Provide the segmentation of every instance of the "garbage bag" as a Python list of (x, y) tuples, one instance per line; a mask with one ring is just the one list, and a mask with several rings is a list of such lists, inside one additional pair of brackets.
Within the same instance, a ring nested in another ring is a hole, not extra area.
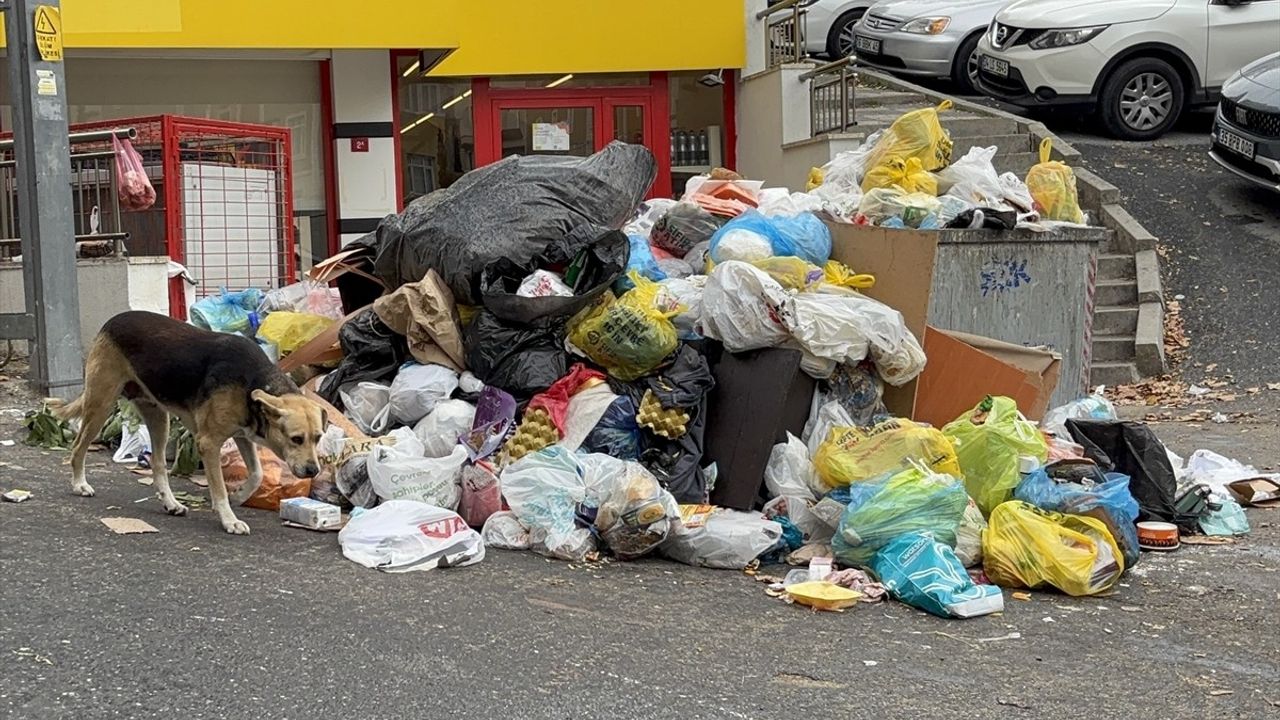
[[(307, 478), (297, 478), (290, 470), (288, 465), (267, 448), (255, 446), (257, 450), (261, 479), (258, 487), (252, 495), (243, 501), (242, 506), (277, 512), (283, 499), (309, 497), (313, 481)], [(234, 440), (227, 439), (220, 450), (220, 466), (228, 492), (236, 493), (248, 478), (248, 468)]]
[(420, 281), (404, 285), (374, 301), (373, 310), (387, 327), (406, 338), (410, 354), (421, 364), (440, 364), (459, 372), (464, 368), (463, 347), (459, 317), (452, 294), (435, 271), (430, 271)]
[[(591, 304), (620, 278), (627, 267), (630, 248), (627, 236), (618, 231), (587, 225), (579, 225), (563, 237), (550, 242), (530, 260), (522, 263), (507, 257), (501, 257), (484, 266), (481, 276), (481, 289), (484, 306), (500, 319), (522, 323), (532, 323), (547, 318), (568, 318)], [(519, 289), (534, 272), (549, 269), (560, 272), (571, 294), (528, 297), (520, 294)]]
[(540, 541), (549, 553), (557, 557), (579, 557), (594, 549), (594, 542), (589, 545), (581, 538), (585, 529), (578, 526), (575, 520), (576, 508), (586, 499), (586, 488), (581, 468), (573, 452), (560, 446), (553, 446), (528, 454), (507, 466), (501, 473), (500, 484), (505, 501), (522, 523), (532, 530), (540, 531)]
[(804, 291), (813, 289), (823, 282), (824, 277), (822, 269), (794, 256), (781, 256), (768, 258), (750, 263), (763, 271), (788, 290)]
[(548, 270), (539, 269), (533, 272), (521, 282), (516, 292), (517, 296), (527, 298), (558, 297), (573, 297), (572, 289), (565, 285), (562, 276)]
[(747, 262), (728, 261), (716, 265), (708, 277), (703, 295), (702, 329), (706, 336), (721, 341), (729, 352), (736, 352), (781, 346), (789, 340), (790, 334), (778, 315), (787, 304), (787, 294), (782, 286), (765, 272)]
[(943, 618), (967, 618), (1004, 611), (1003, 594), (998, 586), (975, 584), (954, 552), (945, 544), (938, 542), (927, 532), (915, 532), (899, 536), (883, 547), (873, 558), (871, 569), (894, 598), (909, 605)]
[(932, 171), (947, 166), (950, 162), (953, 146), (951, 138), (939, 122), (938, 113), (951, 109), (953, 102), (945, 100), (937, 106), (908, 112), (896, 119), (877, 141), (866, 159), (866, 167), (873, 168), (882, 164), (890, 157), (897, 156), (904, 159), (919, 158), (924, 170)]
[(218, 295), (212, 295), (201, 299), (188, 309), (189, 322), (197, 327), (218, 332), (233, 333), (247, 333), (255, 330), (258, 322), (257, 308), (261, 305), (264, 295), (260, 289), (252, 288), (235, 292), (228, 292), (224, 287)]
[(885, 474), (873, 481), (849, 486), (850, 499), (832, 541), (834, 557), (843, 564), (861, 567), (869, 567), (876, 553), (893, 539), (903, 534), (926, 530), (938, 541), (954, 548), (957, 532), (968, 501), (962, 482), (951, 475), (936, 473), (913, 467), (893, 474)]
[(1050, 160), (1052, 141), (1047, 137), (1042, 140), (1039, 150), (1040, 163), (1030, 169), (1026, 178), (1026, 185), (1042, 220), (1084, 223), (1084, 216), (1079, 204), (1076, 181), (1073, 171), (1065, 163)]
[(462, 438), (471, 430), (476, 414), (476, 406), (459, 399), (447, 399), (440, 402), (414, 426), (414, 434), (423, 445), (425, 456), (434, 458), (447, 457), (460, 443)]
[(599, 454), (587, 454), (579, 458), (587, 491), (586, 507), (579, 509), (579, 518), (588, 517), (605, 546), (619, 558), (625, 560), (638, 558), (653, 550), (667, 538), (672, 527), (679, 524), (679, 509), (674, 499), (642, 465)]
[(926, 358), (920, 343), (907, 327), (902, 314), (889, 306), (858, 293), (838, 294), (815, 292), (796, 294), (785, 301), (781, 317), (795, 342), (807, 353), (815, 357), (840, 363), (857, 364), (869, 355), (883, 380), (893, 386), (901, 386), (918, 376), (924, 369)]
[(153, 452), (148, 426), (143, 421), (132, 427), (127, 423), (121, 422), (120, 427), (120, 442), (112, 458), (115, 463), (136, 465), (140, 461), (144, 459)]
[(654, 255), (647, 240), (641, 236), (627, 236), (630, 243), (630, 253), (626, 268), (626, 275), (621, 275), (614, 283), (613, 288), (616, 293), (624, 293), (633, 288), (634, 284), (629, 277), (630, 273), (634, 272), (647, 279), (656, 282), (667, 279), (667, 275), (662, 269)]
[(319, 394), (328, 402), (342, 408), (339, 391), (343, 386), (362, 381), (389, 383), (397, 371), (410, 357), (409, 347), (404, 336), (395, 332), (384, 323), (372, 309), (367, 309), (348, 320), (340, 329), (338, 339), (344, 356), (337, 368), (326, 376), (320, 385)]
[(378, 445), (370, 451), (368, 463), (369, 477), (378, 496), (384, 500), (408, 499), (416, 500), (452, 510), (457, 508), (461, 492), (460, 485), (462, 468), (467, 459), (466, 450), (458, 445), (444, 458), (429, 458), (422, 455), (422, 447), (412, 432), (401, 429), (412, 442), (399, 438), (394, 446)]
[(984, 571), (993, 582), (1002, 587), (1022, 587), (1033, 589), (1049, 585), (1069, 595), (1082, 596), (1105, 592), (1113, 587), (1125, 569), (1121, 552), (1103, 522), (1095, 518), (1043, 510), (1021, 501), (1011, 501), (999, 505), (992, 511), (983, 541)]
[(988, 526), (987, 522), (977, 504), (969, 498), (957, 532), (955, 554), (965, 568), (980, 565), (982, 558), (982, 536)]
[(790, 217), (784, 216), (766, 217), (753, 210), (742, 214), (727, 223), (712, 237), (710, 249), (712, 260), (717, 263), (733, 260), (753, 261), (775, 256), (795, 256), (821, 268), (830, 258), (832, 242), (829, 228), (811, 212)]
[(328, 317), (287, 311), (279, 311), (269, 314), (258, 329), (257, 335), (261, 339), (274, 344), (282, 355), (290, 353), (311, 340), (333, 324), (334, 320)]
[(871, 168), (866, 174), (862, 183), (864, 193), (873, 189), (897, 186), (909, 193), (919, 192), (932, 196), (938, 195), (938, 182), (932, 173), (925, 170), (920, 159), (915, 157), (907, 159), (891, 155), (881, 164)]
[(486, 386), (481, 392), (476, 404), (475, 417), (470, 430), (463, 439), (463, 445), (467, 448), (470, 460), (474, 462), (488, 458), (504, 445), (516, 425), (515, 418), (518, 408), (516, 400), (508, 393), (494, 386)]
[(814, 455), (814, 463), (821, 479), (829, 487), (839, 487), (878, 477), (887, 472), (897, 472), (917, 463), (921, 463), (936, 472), (963, 478), (953, 441), (935, 428), (903, 419), (894, 418), (881, 423), (870, 429), (851, 427), (833, 427)]
[(626, 235), (637, 234), (650, 238), (653, 229), (658, 221), (673, 207), (677, 204), (676, 200), (665, 198), (653, 198), (646, 200), (637, 207), (631, 219), (622, 229)]
[(1065, 425), (1068, 419), (1099, 420), (1117, 420), (1116, 407), (1101, 394), (1102, 389), (1100, 386), (1093, 394), (1070, 402), (1050, 410), (1045, 414), (1040, 423), (1041, 429), (1065, 440), (1071, 439)]
[(827, 381), (827, 391), (825, 397), (839, 404), (848, 415), (849, 421), (842, 424), (863, 427), (868, 427), (892, 417), (883, 401), (884, 391), (884, 382), (874, 369), (874, 365), (864, 361), (863, 363), (839, 365)]
[(458, 374), (447, 367), (435, 364), (425, 365), (413, 362), (404, 364), (390, 385), (389, 399), (392, 418), (402, 424), (413, 425), (432, 412), (438, 404), (451, 396), (458, 385)]
[(657, 266), (668, 279), (675, 278), (687, 278), (697, 273), (697, 270), (688, 262), (682, 259), (672, 258), (657, 259)]
[[(825, 441), (833, 428), (851, 427), (858, 425), (838, 400), (827, 398), (820, 385), (815, 390), (811, 404), (810, 413), (801, 436), (805, 442), (810, 457), (816, 460), (818, 450)], [(823, 489), (828, 489), (824, 482)]]
[(469, 463), (465, 464), (460, 475), (460, 496), (458, 506), (458, 513), (468, 525), (478, 528), (483, 527), (492, 515), (502, 510), (503, 503), (498, 475), (495, 467), (489, 463), (482, 461), (473, 464)]
[(337, 289), (331, 288), (325, 283), (307, 278), (293, 284), (266, 292), (258, 309), (259, 313), (268, 315), (275, 312), (284, 311), (327, 317), (333, 320), (340, 320), (345, 316)]
[(354, 516), (339, 533), (338, 539), (345, 557), (364, 566), (388, 572), (402, 572), (440, 567), (462, 567), (480, 562), (484, 558), (485, 546), (479, 533), (472, 529), (454, 512), (425, 503), (411, 500), (393, 500)]
[(656, 177), (656, 163), (650, 151), (639, 145), (615, 142), (587, 158), (511, 156), (468, 172), (449, 187), (416, 199), (400, 214), (384, 218), (375, 233), (354, 243), (376, 249), (374, 272), (389, 289), (420, 280), (432, 268), (439, 272), (460, 304), (480, 305), (480, 275), (487, 264), (502, 257), (522, 265), (531, 261), (551, 241), (561, 238), (582, 223), (617, 229), (628, 220)]
[(484, 544), (488, 547), (511, 550), (530, 550), (532, 542), (529, 529), (510, 511), (501, 511), (493, 514), (485, 521), (481, 533)]
[(526, 400), (550, 387), (555, 381), (567, 373), (570, 361), (563, 346), (564, 330), (561, 320), (551, 318), (528, 325), (502, 320), (485, 308), (465, 331), (467, 365), (475, 375), (487, 385), (501, 388), (521, 400)]
[(609, 293), (596, 305), (583, 311), (569, 323), (569, 341), (596, 364), (602, 366), (613, 376), (625, 381), (635, 379), (650, 372), (675, 350), (678, 340), (676, 330), (670, 319), (679, 313), (680, 307), (662, 303), (664, 295), (659, 286), (633, 272), (629, 276), (636, 287), (615, 299)]
[(1022, 417), (1013, 398), (989, 395), (972, 410), (943, 427), (942, 433), (955, 442), (955, 451), (968, 491), (985, 515), (989, 515), (996, 506), (1010, 499), (1021, 480), (1018, 457), (1023, 456), (1035, 457), (1041, 464), (1047, 459), (1048, 449), (1043, 437), (1034, 424)]
[(711, 214), (695, 203), (689, 202), (678, 202), (669, 209), (654, 225), (649, 237), (650, 243), (670, 253), (677, 258), (684, 258), (698, 244), (709, 241), (726, 220)]
[(687, 278), (670, 278), (660, 283), (663, 287), (684, 310), (671, 319), (682, 338), (700, 337), (704, 294), (707, 282), (707, 275), (695, 275)]
[[(758, 209), (761, 214), (767, 217), (782, 216), (793, 216), (808, 212), (815, 213), (822, 211), (824, 204), (823, 199), (810, 191), (822, 184), (819, 182), (805, 192), (791, 192), (786, 188), (766, 188), (760, 192)], [(811, 179), (814, 171), (821, 173), (819, 169), (815, 168), (811, 170)]]
[(390, 387), (375, 382), (360, 382), (342, 389), (339, 393), (346, 415), (352, 419), (362, 432), (372, 435), (381, 435), (391, 426)]
[[(782, 538), (782, 528), (779, 523), (766, 519), (761, 513), (684, 505), (680, 508), (686, 520), (675, 525), (667, 541), (658, 550), (663, 557), (691, 566), (735, 570), (741, 570), (762, 554), (779, 544)], [(695, 513), (703, 515), (698, 521), (688, 519)]]
[(771, 497), (790, 496), (816, 501), (819, 494), (824, 494), (826, 489), (821, 483), (810, 459), (808, 451), (803, 441), (788, 432), (786, 442), (776, 444), (771, 451), (764, 473), (764, 480)]
[(638, 460), (640, 455), (641, 431), (636, 421), (636, 410), (634, 402), (627, 395), (614, 395), (611, 402), (577, 448), (583, 452), (604, 454), (624, 460)]
[(1200, 528), (1207, 536), (1231, 536), (1249, 534), (1250, 528), (1247, 517), (1241, 505), (1233, 498), (1225, 498), (1217, 502), (1219, 508), (1213, 509), (1199, 519)]
[(1085, 457), (1096, 462), (1103, 470), (1130, 476), (1129, 490), (1139, 505), (1139, 521), (1151, 520), (1175, 523), (1186, 533), (1196, 533), (1199, 515), (1178, 512), (1175, 505), (1177, 486), (1176, 476), (1165, 447), (1147, 425), (1137, 422), (1068, 419), (1065, 425), (1072, 439), (1084, 447)]
[[(1014, 498), (1042, 509), (1078, 515), (1088, 515), (1104, 522), (1123, 555), (1126, 568), (1131, 568), (1139, 561), (1140, 549), (1135, 523), (1140, 508), (1129, 490), (1129, 477), (1116, 473), (1105, 474), (1091, 463), (1087, 463), (1088, 472), (1076, 482), (1051, 477), (1046, 468), (1038, 468), (1024, 477), (1015, 490)], [(1055, 464), (1047, 469), (1052, 470), (1061, 465)]]
[(937, 171), (938, 191), (962, 200), (971, 205), (996, 206), (1004, 204), (1004, 190), (993, 162), (998, 150), (997, 146), (983, 147), (974, 146), (962, 157), (950, 165)]

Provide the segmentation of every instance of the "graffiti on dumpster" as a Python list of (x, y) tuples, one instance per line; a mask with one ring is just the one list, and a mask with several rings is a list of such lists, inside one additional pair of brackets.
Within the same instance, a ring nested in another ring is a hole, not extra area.
[(982, 296), (997, 295), (1029, 284), (1033, 281), (1027, 270), (1028, 261), (1024, 258), (1020, 260), (1011, 256), (1007, 258), (993, 257), (984, 263), (980, 272), (981, 282), (980, 288)]

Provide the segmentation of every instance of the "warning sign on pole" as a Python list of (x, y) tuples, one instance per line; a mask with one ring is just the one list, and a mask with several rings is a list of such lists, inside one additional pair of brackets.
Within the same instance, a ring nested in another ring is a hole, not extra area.
[(34, 17), (34, 32), (37, 49), (42, 60), (48, 62), (61, 62), (63, 58), (63, 50), (62, 29), (59, 9), (55, 7), (46, 5), (38, 5)]

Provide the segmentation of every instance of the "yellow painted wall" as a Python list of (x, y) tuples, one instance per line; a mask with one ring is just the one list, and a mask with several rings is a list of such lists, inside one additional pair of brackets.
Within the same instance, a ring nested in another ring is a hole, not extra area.
[(745, 5), (743, 0), (382, 0), (360, 3), (324, 0), (62, 0), (62, 14), (67, 48), (300, 49), (397, 48), (406, 49), (456, 47), (455, 51), (432, 75), (468, 75), (736, 68), (745, 64)]

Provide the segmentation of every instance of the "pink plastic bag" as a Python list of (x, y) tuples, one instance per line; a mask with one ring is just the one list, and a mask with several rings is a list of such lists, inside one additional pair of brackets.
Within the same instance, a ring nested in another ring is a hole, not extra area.
[(147, 209), (153, 206), (156, 200), (156, 193), (145, 171), (141, 157), (128, 139), (119, 139), (112, 135), (112, 142), (115, 155), (115, 163), (120, 204), (126, 210), (138, 211)]
[(472, 527), (483, 527), (485, 522), (491, 515), (504, 509), (504, 504), (499, 482), (492, 465), (483, 461), (464, 466), (461, 479), (462, 488), (458, 511), (463, 520)]

